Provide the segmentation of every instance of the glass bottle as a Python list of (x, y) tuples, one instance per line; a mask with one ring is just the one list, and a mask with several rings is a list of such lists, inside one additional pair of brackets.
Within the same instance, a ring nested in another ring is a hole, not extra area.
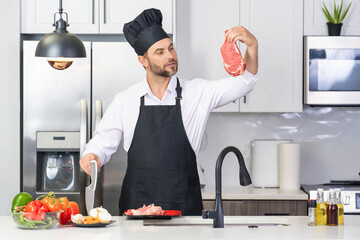
[(316, 200), (313, 199), (309, 199), (308, 204), (308, 215), (309, 219), (308, 220), (308, 226), (315, 226), (317, 224), (316, 219)]
[(317, 192), (316, 217), (316, 224), (319, 225), (326, 225), (327, 223), (327, 210), (326, 205), (324, 201), (324, 193), (323, 189), (319, 188), (318, 187)]
[(341, 199), (341, 189), (337, 188), (335, 190), (335, 197), (336, 201), (335, 199), (338, 209), (338, 225), (344, 225), (344, 209)]
[(335, 199), (335, 193), (334, 189), (330, 189), (329, 194), (329, 203), (327, 209), (327, 225), (330, 226), (337, 226), (338, 224), (338, 208)]

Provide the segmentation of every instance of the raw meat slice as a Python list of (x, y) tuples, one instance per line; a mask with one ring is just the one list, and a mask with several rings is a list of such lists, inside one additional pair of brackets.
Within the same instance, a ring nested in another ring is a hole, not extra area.
[(129, 209), (124, 212), (124, 215), (165, 215), (165, 211), (159, 206), (155, 206), (154, 204), (151, 204), (147, 206), (145, 205), (143, 205), (143, 207), (136, 209)]
[(232, 43), (225, 40), (220, 50), (222, 55), (224, 67), (227, 72), (232, 76), (238, 76), (244, 73), (246, 68), (246, 63), (244, 62), (240, 51), (236, 44), (237, 43)]

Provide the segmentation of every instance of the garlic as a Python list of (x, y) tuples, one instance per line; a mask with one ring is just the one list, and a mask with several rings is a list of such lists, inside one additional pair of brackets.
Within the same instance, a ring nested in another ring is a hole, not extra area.
[(107, 223), (111, 221), (111, 215), (106, 211), (107, 212), (103, 211), (98, 213), (98, 218), (101, 223)]
[(72, 215), (71, 217), (71, 221), (74, 223), (79, 224), (83, 224), (84, 222), (84, 216), (81, 214), (75, 214), (77, 215)]

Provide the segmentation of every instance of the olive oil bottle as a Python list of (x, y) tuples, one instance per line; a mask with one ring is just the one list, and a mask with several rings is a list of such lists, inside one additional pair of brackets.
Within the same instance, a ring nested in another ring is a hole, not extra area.
[(338, 225), (344, 225), (344, 209), (343, 205), (341, 201), (341, 189), (337, 188), (336, 190), (335, 188), (335, 196), (336, 202), (338, 209)]
[(334, 189), (330, 189), (329, 194), (329, 203), (327, 209), (327, 225), (330, 226), (337, 226), (338, 224), (338, 209), (337, 204), (335, 200), (335, 193)]
[(327, 223), (327, 207), (324, 200), (324, 193), (323, 189), (319, 188), (318, 188), (317, 192), (317, 196), (316, 215), (316, 225), (326, 225)]

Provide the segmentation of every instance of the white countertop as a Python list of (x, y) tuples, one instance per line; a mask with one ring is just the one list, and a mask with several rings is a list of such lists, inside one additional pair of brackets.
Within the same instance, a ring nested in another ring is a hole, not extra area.
[[(116, 222), (106, 227), (96, 228), (84, 228), (73, 226), (64, 226), (58, 224), (51, 229), (39, 230), (27, 230), (19, 229), (10, 216), (0, 216), (0, 225), (1, 239), (8, 240), (20, 239), (53, 240), (60, 240), (81, 239), (88, 240), (127, 239), (155, 239), (159, 240), (164, 239), (258, 239), (338, 239), (360, 239), (360, 216), (346, 215), (344, 219), (345, 225), (333, 227), (327, 226), (315, 226), (311, 227), (307, 226), (307, 217), (295, 216), (278, 217), (291, 224), (288, 226), (260, 226), (257, 228), (249, 228), (243, 225), (228, 225), (223, 228), (214, 228), (210, 225), (178, 226), (143, 226), (143, 220), (129, 220), (125, 217), (113, 217)], [(182, 218), (192, 218), (190, 217), (179, 217)]]
[[(252, 186), (242, 187), (244, 186), (222, 186), (222, 199), (225, 200), (307, 200), (308, 196), (305, 192), (299, 189), (297, 190), (282, 190), (278, 188), (255, 188)], [(215, 186), (205, 186), (202, 190), (202, 196), (203, 200), (215, 200)]]

